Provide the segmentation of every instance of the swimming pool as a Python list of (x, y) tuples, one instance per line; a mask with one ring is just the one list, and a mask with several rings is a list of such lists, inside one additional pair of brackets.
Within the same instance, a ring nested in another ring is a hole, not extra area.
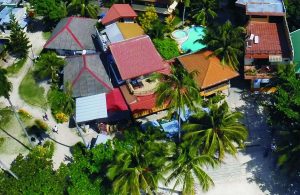
[(188, 29), (188, 39), (182, 43), (181, 48), (184, 52), (195, 52), (201, 49), (206, 47), (206, 46), (198, 42), (195, 42), (196, 40), (201, 39), (204, 35), (204, 28), (199, 26), (194, 26), (196, 27), (190, 27), (192, 28)]
[(182, 30), (175, 30), (175, 31), (171, 33), (171, 37), (180, 45), (188, 39), (188, 33), (186, 31)]

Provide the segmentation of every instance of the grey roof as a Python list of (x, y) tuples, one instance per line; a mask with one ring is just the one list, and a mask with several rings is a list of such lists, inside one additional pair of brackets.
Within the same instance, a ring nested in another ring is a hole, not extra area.
[(15, 5), (19, 3), (21, 1), (19, 0), (0, 0), (0, 4), (7, 5), (14, 5), (15, 3)]
[(246, 6), (246, 11), (250, 13), (284, 13), (285, 11), (283, 3), (281, 0), (239, 0), (235, 3)]
[(95, 46), (93, 40), (96, 34), (95, 25), (97, 22), (97, 20), (88, 18), (74, 17), (69, 17), (61, 20), (57, 25), (53, 31), (51, 36), (43, 48), (52, 49), (75, 50), (95, 50)]
[(111, 24), (105, 27), (105, 30), (101, 31), (105, 33), (106, 33), (106, 34), (112, 44), (113, 43), (119, 42), (124, 40), (124, 38), (117, 25), (117, 23), (112, 23), (114, 24)]
[(107, 111), (106, 98), (106, 94), (97, 94), (99, 95), (95, 95), (79, 98), (76, 99), (76, 121), (77, 123), (82, 122), (88, 121), (96, 119), (105, 118), (107, 117)]
[(67, 57), (66, 60), (67, 64), (64, 69), (64, 83), (69, 81), (72, 85), (73, 93), (73, 97), (77, 97), (88, 96), (103, 93), (107, 93), (113, 88), (109, 78), (98, 54), (93, 54), (91, 55), (86, 55), (71, 57)]

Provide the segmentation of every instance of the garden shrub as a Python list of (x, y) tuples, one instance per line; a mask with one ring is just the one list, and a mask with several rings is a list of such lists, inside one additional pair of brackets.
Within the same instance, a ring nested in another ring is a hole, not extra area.
[(40, 119), (37, 119), (33, 122), (35, 122), (35, 124), (37, 127), (45, 132), (49, 130), (49, 126), (46, 124), (48, 123), (46, 123)]
[(180, 55), (178, 48), (178, 47), (177, 43), (173, 40), (169, 38), (164, 38), (166, 39), (154, 39), (153, 42), (156, 48), (163, 58), (167, 60), (174, 58)]
[(48, 152), (47, 157), (50, 158), (53, 156), (55, 148), (54, 142), (53, 142), (49, 140), (47, 140), (43, 145), (43, 147), (47, 149), (47, 154)]
[(61, 123), (68, 122), (68, 116), (65, 114), (61, 112), (55, 114), (55, 118), (58, 123)]
[(31, 114), (25, 110), (24, 109), (20, 109), (19, 108), (18, 113), (20, 117), (25, 119), (29, 119), (33, 118)]

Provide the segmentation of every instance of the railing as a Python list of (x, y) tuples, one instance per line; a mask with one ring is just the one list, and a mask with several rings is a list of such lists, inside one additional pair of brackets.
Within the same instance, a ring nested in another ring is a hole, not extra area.
[(142, 85), (141, 87), (135, 88), (133, 86), (130, 82), (127, 82), (127, 85), (130, 92), (134, 95), (140, 96), (144, 96), (154, 94), (156, 86), (157, 86), (158, 81), (147, 81), (147, 78), (141, 80), (140, 81)]
[(261, 68), (257, 69), (256, 70), (255, 66), (244, 66), (244, 75), (245, 79), (256, 79), (260, 78), (263, 79), (267, 79), (272, 78), (275, 74), (275, 69), (270, 66), (262, 66)]

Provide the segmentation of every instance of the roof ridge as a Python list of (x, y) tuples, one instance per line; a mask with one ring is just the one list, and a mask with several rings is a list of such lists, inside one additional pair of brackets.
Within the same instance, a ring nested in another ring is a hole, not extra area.
[[(208, 61), (208, 65), (205, 71), (204, 76), (202, 83), (203, 86), (204, 84), (207, 79), (207, 75), (209, 70), (210, 70), (211, 66), (211, 60), (209, 58), (211, 57), (207, 56), (204, 55), (204, 58)], [(202, 65), (202, 63), (199, 64)]]

